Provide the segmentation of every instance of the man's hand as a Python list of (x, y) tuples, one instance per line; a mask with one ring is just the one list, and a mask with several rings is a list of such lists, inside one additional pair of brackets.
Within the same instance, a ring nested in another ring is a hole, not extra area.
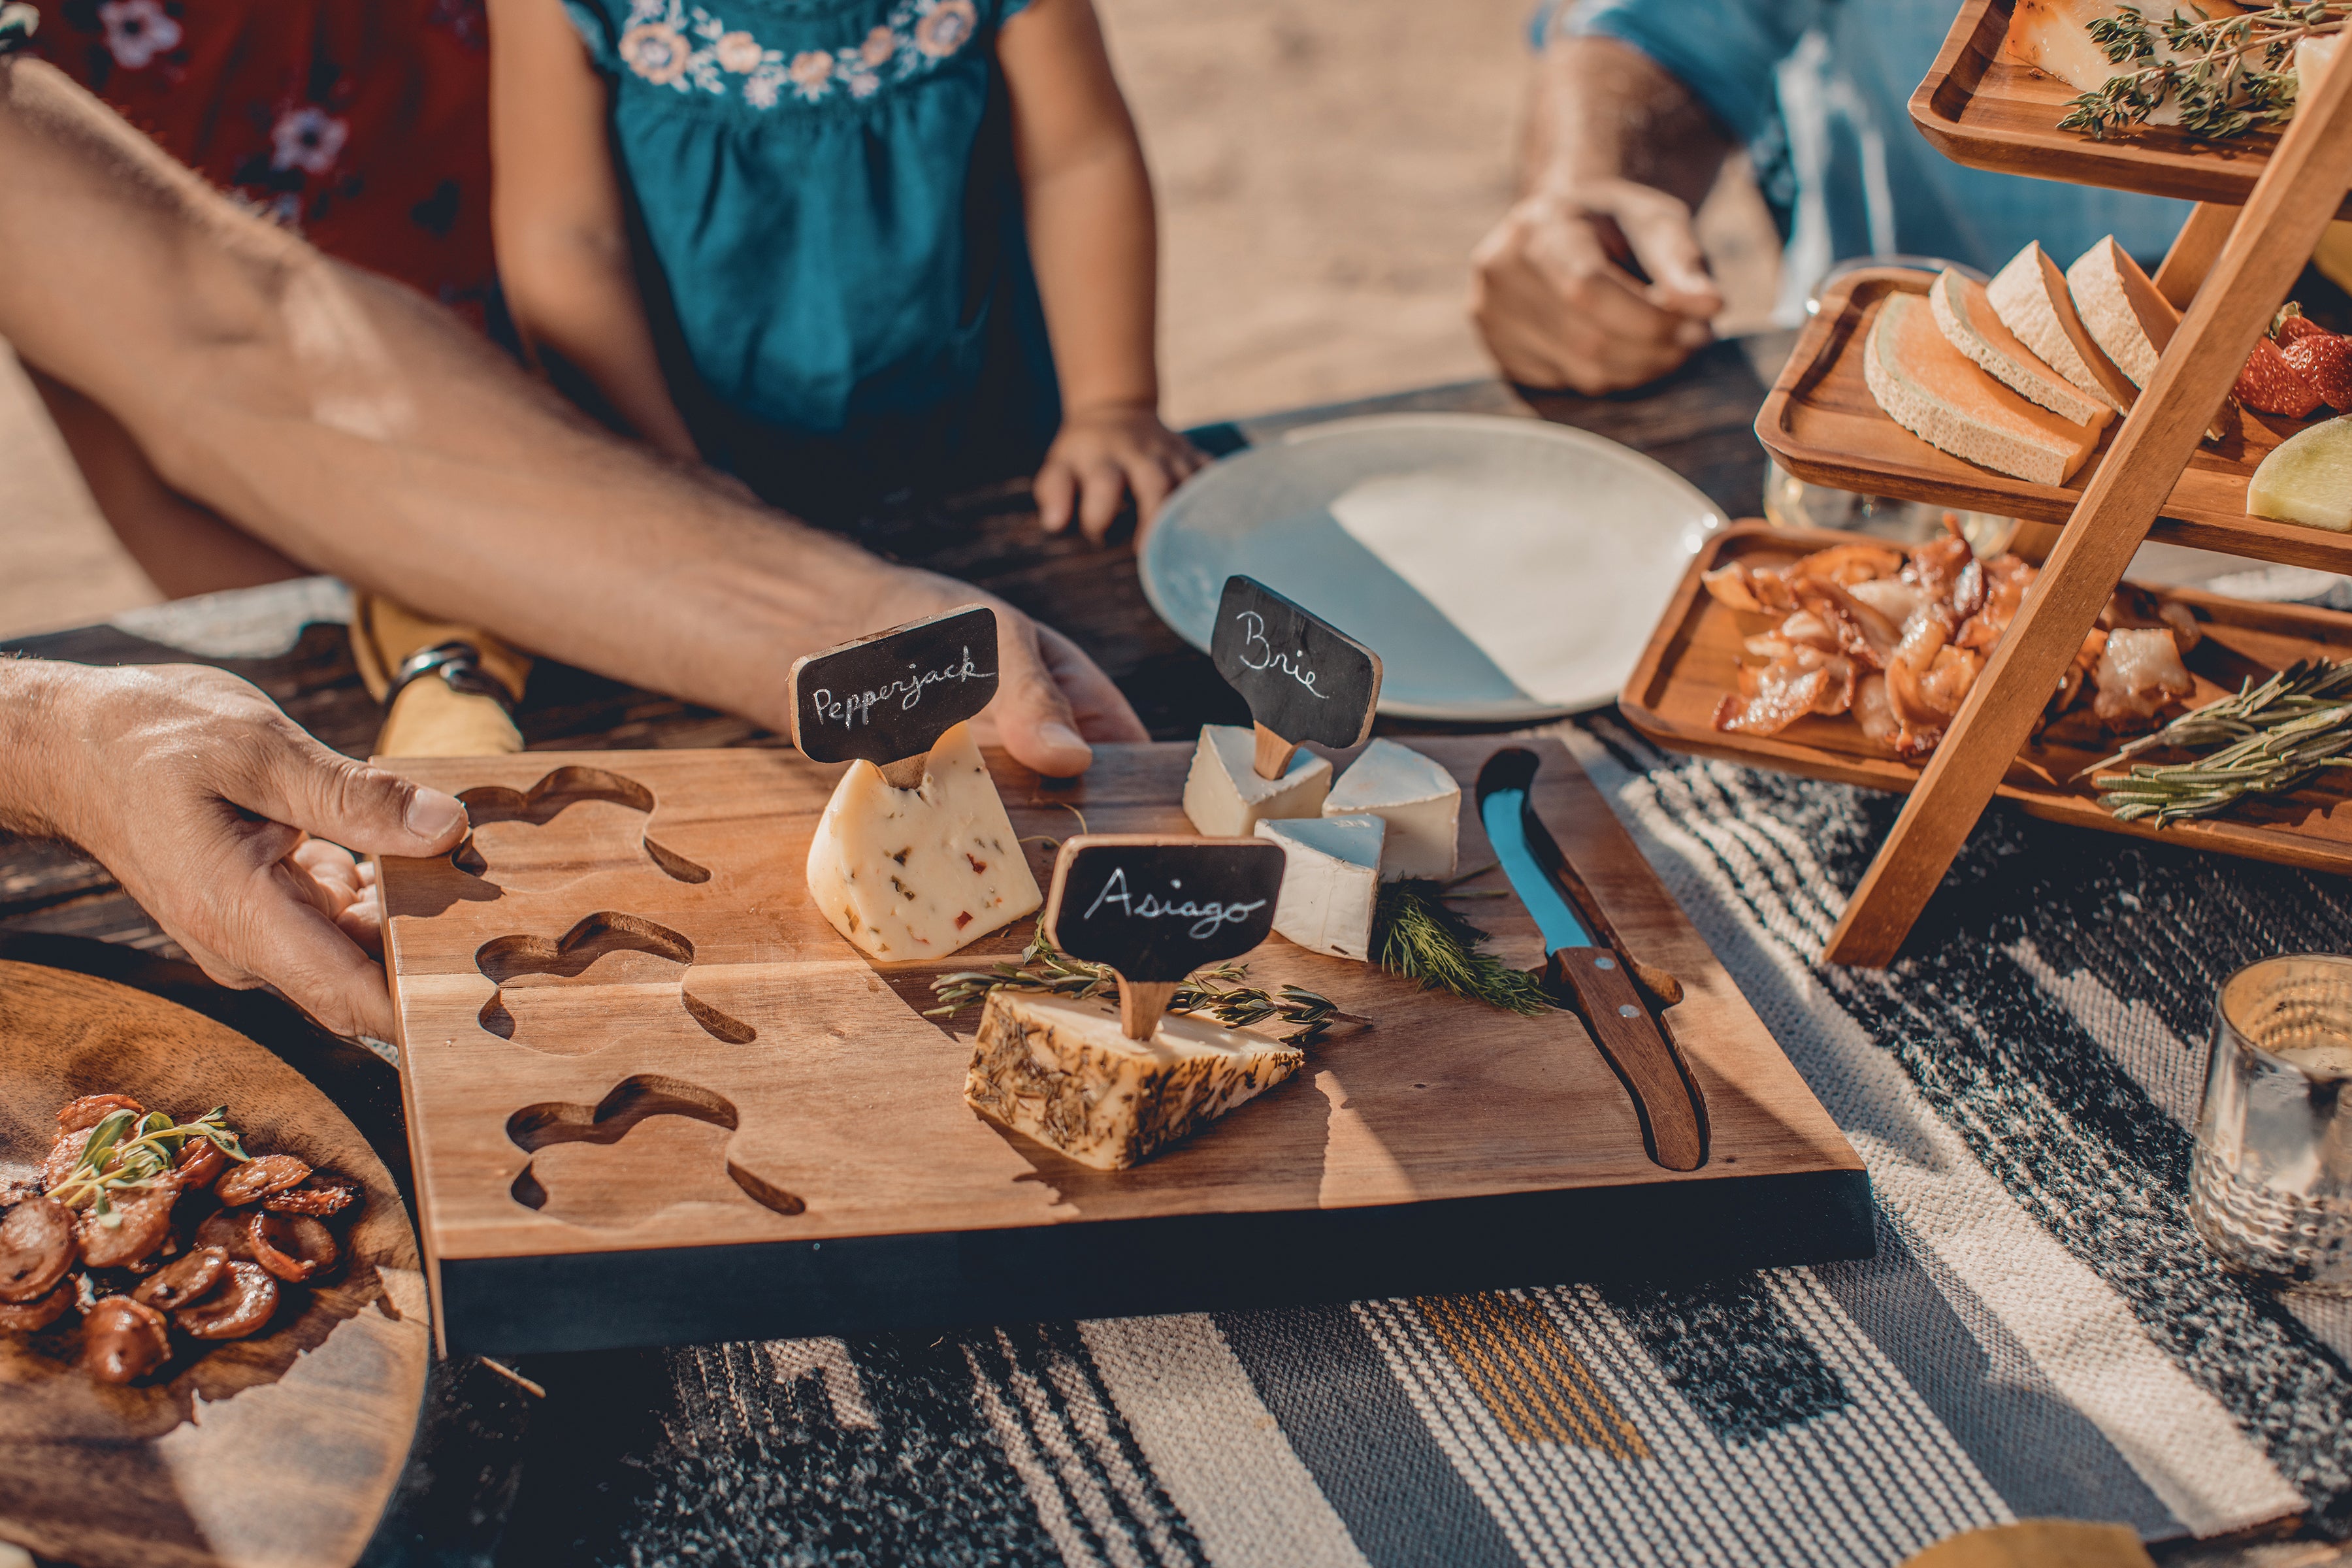
[[(1707, 321), (1723, 308), (1722, 295), (1706, 272), (1687, 205), (1666, 193), (1622, 179), (1589, 182), (1531, 195), (1510, 209), (1473, 254), (1473, 319), (1506, 377), (1526, 386), (1565, 387), (1593, 395), (1638, 386), (1672, 371), (1713, 337)], [(1646, 283), (1626, 268), (1630, 259), (1652, 280)]]
[(215, 668), (173, 666), (101, 669), (27, 661), (0, 668), (0, 724), (13, 756), (0, 766), (0, 821), (68, 837), (101, 862), (151, 916), (215, 981), (239, 988), (268, 984), (337, 1034), (392, 1037), (396, 1026), (383, 971), (368, 955), (378, 947), (379, 908), (372, 878), (349, 851), (422, 857), (448, 851), (464, 837), (467, 818), (457, 799), (339, 755), (312, 738), (252, 685)]

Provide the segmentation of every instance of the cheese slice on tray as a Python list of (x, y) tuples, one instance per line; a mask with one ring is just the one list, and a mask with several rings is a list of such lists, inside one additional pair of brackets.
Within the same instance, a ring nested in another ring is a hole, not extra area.
[(1375, 738), (1337, 780), (1321, 807), (1327, 816), (1368, 813), (1386, 820), (1387, 830), (1380, 858), (1382, 879), (1451, 878), (1456, 867), (1460, 785), (1449, 772), (1430, 758), (1392, 740)]
[(1989, 300), (1987, 288), (1948, 268), (1930, 289), (1929, 300), (1938, 327), (1952, 344), (1995, 378), (2032, 403), (2068, 420), (2097, 428), (2107, 423), (2115, 411), (2105, 398), (2095, 398), (2075, 387), (2036, 356), (2001, 321)]
[(1999, 321), (2030, 351), (2077, 389), (2119, 413), (2130, 409), (2137, 389), (2093, 341), (2075, 307), (2063, 270), (2036, 243), (2030, 243), (1995, 275), (1985, 295)]
[(1328, 760), (1303, 749), (1295, 753), (1280, 780), (1265, 780), (1255, 773), (1255, 730), (1238, 726), (1207, 725), (1202, 728), (1182, 797), (1182, 807), (1196, 830), (1206, 837), (1246, 837), (1261, 819), (1317, 816), (1332, 781), (1332, 769)]
[(1296, 820), (1267, 820), (1257, 823), (1255, 835), (1280, 845), (1286, 853), (1286, 866), (1277, 901), (1274, 930), (1299, 946), (1343, 959), (1369, 960), (1376, 910), (1386, 824), (1376, 815), (1353, 815)]
[[(2127, 66), (2116, 64), (2089, 35), (2092, 22), (2116, 16), (2123, 7), (2114, 0), (2016, 0), (2002, 52), (2067, 83), (2080, 92), (2098, 91), (2108, 79), (2126, 71), (2173, 61), (2183, 58), (2162, 39), (2162, 25), (2170, 16), (2187, 16), (2187, 19), (2219, 18), (2238, 15), (2243, 8), (2226, 0), (2196, 0), (2195, 5), (2141, 5), (2149, 22), (2155, 54)], [(2148, 123), (2161, 125), (2179, 124), (2180, 113), (2177, 99), (2168, 99), (2150, 114)]]
[(1868, 328), (1864, 357), (1865, 380), (1874, 397), (1889, 417), (1931, 445), (1958, 458), (2028, 481), (2056, 486), (2072, 477), (2096, 445), (2096, 430), (2035, 405), (1993, 380), (1949, 342), (1935, 322), (1931, 307), (1917, 296), (1896, 292), (1886, 295)]
[(1116, 1004), (998, 990), (986, 999), (967, 1077), (964, 1098), (978, 1111), (1096, 1170), (1127, 1170), (1293, 1076), (1306, 1061), (1303, 1049), (1183, 1013), (1165, 1016), (1150, 1041), (1131, 1041), (1121, 1030)]
[(805, 874), (813, 900), (839, 932), (869, 959), (897, 961), (943, 956), (1041, 907), (1041, 894), (969, 724), (958, 723), (930, 749), (922, 784), (911, 791), (894, 788), (871, 762), (854, 762), (838, 783), (812, 838)]

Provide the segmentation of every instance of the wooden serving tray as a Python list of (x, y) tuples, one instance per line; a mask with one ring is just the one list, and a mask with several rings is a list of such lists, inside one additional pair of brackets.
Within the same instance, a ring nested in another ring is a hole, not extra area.
[[(1555, 741), (1416, 740), (1468, 785), (1498, 747), (1525, 744), (1539, 754), (1535, 805), (1633, 952), (1680, 977), (1688, 997), (1665, 1015), (1706, 1101), (1712, 1156), (1697, 1173), (1669, 1173), (1648, 1160), (1633, 1105), (1571, 1014), (1526, 1020), (1271, 940), (1247, 960), (1254, 984), (1300, 983), (1378, 1022), (1312, 1047), (1305, 1072), (1131, 1173), (1094, 1172), (978, 1117), (961, 1098), (977, 1009), (947, 1025), (926, 1017), (935, 974), (1013, 956), (1031, 920), (939, 963), (873, 965), (840, 939), (807, 900), (803, 869), (811, 833), (840, 770), (772, 750), (532, 753), (487, 760), (402, 760), (402, 772), (469, 798), (478, 829), (452, 858), (381, 863), (405, 1101), (436, 1325), (452, 1351), (519, 1352), (1278, 1303), (1865, 1256), (1872, 1250), (1867, 1181), (1859, 1161), (1568, 754)], [(990, 764), (1042, 880), (1055, 837), (1079, 831), (1190, 833), (1178, 804), (1192, 746), (1103, 746), (1083, 780), (1048, 782), (993, 752)], [(1513, 900), (1474, 906), (1512, 963), (1539, 962), (1538, 933)], [(1461, 825), (1465, 868), (1492, 859), (1472, 808)]]
[[(1880, 303), (1892, 292), (1926, 296), (1934, 276), (1913, 268), (1859, 268), (1831, 284), (1759, 411), (1755, 427), (1759, 440), (1783, 468), (1800, 479), (1837, 489), (2054, 523), (2065, 523), (2122, 425), (2111, 420), (2097, 448), (2067, 486), (2048, 486), (2018, 479), (1944, 453), (1914, 436), (1882, 412), (1867, 387), (1864, 368), (1865, 334)], [(2352, 572), (2352, 536), (2252, 517), (2244, 512), (2246, 485), (2263, 457), (2307, 424), (2233, 407), (2227, 413), (2224, 440), (2202, 443), (2164, 505), (2150, 539), (2333, 572)]]
[[(1921, 772), (1868, 740), (1849, 716), (1810, 716), (1772, 737), (1722, 732), (1711, 721), (1720, 697), (1735, 690), (1742, 638), (1770, 627), (1779, 617), (1736, 613), (1714, 598), (1700, 581), (1705, 571), (1743, 557), (1794, 558), (1815, 550), (1855, 542), (1852, 534), (1746, 523), (1711, 537), (1694, 560), (1620, 697), (1622, 710), (1636, 729), (1668, 749), (1869, 787), (1908, 793)], [(2227, 816), (2157, 829), (2143, 823), (2119, 823), (2098, 805), (2089, 779), (2070, 783), (2082, 768), (2111, 754), (2119, 741), (2077, 715), (2045, 731), (2018, 755), (1998, 792), (2032, 815), (2077, 826), (2319, 870), (2352, 873), (2352, 796), (2341, 784), (2322, 784), (2280, 799), (2249, 801)], [(2159, 596), (2186, 604), (2200, 616), (2206, 637), (2185, 659), (2196, 684), (2190, 705), (2211, 701), (2302, 657), (2352, 658), (2352, 616), (2307, 607), (2258, 604), (2189, 590), (2162, 590)]]
[[(2083, 132), (2057, 129), (2078, 92), (2066, 83), (2004, 55), (2000, 49), (2011, 22), (2014, 0), (1964, 0), (1934, 64), (1909, 100), (1909, 115), (1926, 139), (1943, 155), (1966, 165), (2004, 173), (2232, 205), (2243, 205), (2279, 140), (2278, 133), (2256, 131), (2220, 142), (2199, 139), (2173, 127), (2137, 127), (2096, 140)], [(2158, 19), (2173, 7), (2159, 0), (2144, 9)], [(2341, 216), (2352, 218), (2352, 198), (2347, 198)]]

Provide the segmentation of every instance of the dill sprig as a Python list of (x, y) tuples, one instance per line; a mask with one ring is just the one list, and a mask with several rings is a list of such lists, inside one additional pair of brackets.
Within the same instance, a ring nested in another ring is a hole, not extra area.
[(2257, 686), (2248, 679), (2239, 692), (2193, 710), (2086, 769), (2091, 773), (2156, 748), (2206, 753), (2192, 761), (2169, 764), (2134, 764), (2127, 773), (2099, 773), (2094, 780), (2101, 803), (2120, 821), (2153, 818), (2155, 826), (2218, 814), (2247, 796), (2284, 794), (2298, 788), (2326, 769), (2352, 767), (2341, 753), (2352, 747), (2352, 662), (2309, 658), (2294, 662)]
[(1486, 933), (1444, 905), (1446, 885), (1432, 880), (1405, 879), (1381, 886), (1375, 915), (1374, 958), (1384, 970), (1418, 983), (1424, 990), (1441, 990), (1524, 1016), (1539, 1016), (1555, 1006), (1535, 974), (1512, 967), (1485, 949)]
[(142, 1117), (129, 1109), (112, 1111), (96, 1124), (75, 1165), (48, 1195), (69, 1209), (89, 1207), (94, 1218), (111, 1227), (121, 1222), (111, 1203), (112, 1194), (147, 1185), (170, 1170), (190, 1139), (211, 1142), (235, 1163), (247, 1160), (237, 1133), (226, 1122), (226, 1107), (216, 1107), (189, 1123), (174, 1123), (170, 1116), (157, 1110)]
[[(1179, 986), (1170, 1003), (1171, 1011), (1205, 1014), (1229, 1027), (1243, 1027), (1278, 1016), (1295, 1026), (1284, 1044), (1311, 1045), (1336, 1024), (1368, 1025), (1371, 1020), (1341, 1011), (1328, 997), (1288, 984), (1274, 993), (1246, 984), (1247, 965), (1230, 963), (1196, 972)], [(924, 1016), (945, 1019), (984, 999), (989, 993), (1001, 988), (1054, 994), (1076, 1000), (1118, 997), (1118, 979), (1111, 969), (1062, 954), (1045, 934), (1040, 921), (1018, 962), (941, 975), (931, 985), (941, 1005)]]
[[(2145, 122), (2168, 100), (2178, 106), (2182, 129), (2208, 140), (2228, 138), (2257, 126), (2276, 126), (2293, 116), (2299, 81), (2294, 67), (2295, 46), (2305, 39), (2336, 35), (2352, 17), (2352, 4), (2343, 0), (2279, 0), (2266, 9), (2216, 19), (2200, 9), (2193, 22), (2176, 9), (2166, 21), (2151, 24), (2139, 7), (2127, 6), (2087, 25), (2090, 37), (2114, 65), (2137, 68), (2109, 78), (2099, 89), (2075, 97), (2058, 128), (2087, 132), (2096, 140), (2121, 127)], [(2156, 61), (2158, 37), (2176, 58)]]

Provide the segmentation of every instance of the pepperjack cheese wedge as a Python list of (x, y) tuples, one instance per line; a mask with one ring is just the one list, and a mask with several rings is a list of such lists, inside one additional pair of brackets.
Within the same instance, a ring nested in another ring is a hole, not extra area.
[(1989, 301), (1987, 288), (1948, 268), (1929, 289), (1930, 305), (1938, 327), (1952, 344), (1992, 376), (2032, 403), (2072, 422), (2097, 428), (2107, 423), (2115, 411), (2106, 401), (2084, 394), (2048, 366), (2004, 325)]
[(1886, 295), (1869, 331), (1864, 357), (1865, 382), (1882, 410), (1913, 434), (1951, 455), (2028, 481), (2054, 486), (2069, 479), (2095, 448), (2096, 431), (2034, 405), (1992, 380), (1949, 342), (1937, 327), (1929, 305), (1916, 296), (1898, 292)]
[(964, 1088), (967, 1102), (982, 1114), (1097, 1170), (1129, 1169), (1296, 1074), (1306, 1061), (1304, 1050), (1187, 1014), (1164, 1015), (1150, 1041), (1132, 1041), (1122, 1033), (1116, 1004), (1017, 993), (1001, 988), (988, 994)]
[(1256, 824), (1255, 835), (1282, 846), (1286, 861), (1274, 921), (1274, 931), (1300, 946), (1337, 957), (1363, 961), (1369, 959), (1377, 902), (1385, 822), (1378, 816), (1360, 815), (1295, 820), (1265, 820)]
[(1330, 785), (1333, 772), (1328, 760), (1303, 750), (1294, 755), (1280, 780), (1264, 780), (1254, 772), (1255, 730), (1237, 726), (1203, 726), (1182, 797), (1183, 809), (1196, 830), (1205, 837), (1247, 837), (1260, 819), (1316, 817)]
[(1327, 816), (1370, 813), (1388, 824), (1380, 859), (1382, 879), (1451, 878), (1456, 868), (1461, 786), (1449, 772), (1428, 757), (1397, 742), (1375, 738), (1335, 782), (1321, 808)]
[(2137, 388), (2097, 345), (2084, 324), (2067, 286), (2065, 274), (2037, 243), (2030, 243), (1995, 275), (1985, 294), (1996, 316), (2027, 348), (2077, 389), (2118, 412), (2127, 412), (2136, 399)]
[(1043, 899), (968, 723), (951, 726), (930, 749), (921, 785), (906, 791), (890, 786), (872, 762), (854, 762), (839, 782), (811, 841), (806, 879), (813, 900), (841, 934), (871, 959), (891, 962), (943, 956), (1039, 908)]

